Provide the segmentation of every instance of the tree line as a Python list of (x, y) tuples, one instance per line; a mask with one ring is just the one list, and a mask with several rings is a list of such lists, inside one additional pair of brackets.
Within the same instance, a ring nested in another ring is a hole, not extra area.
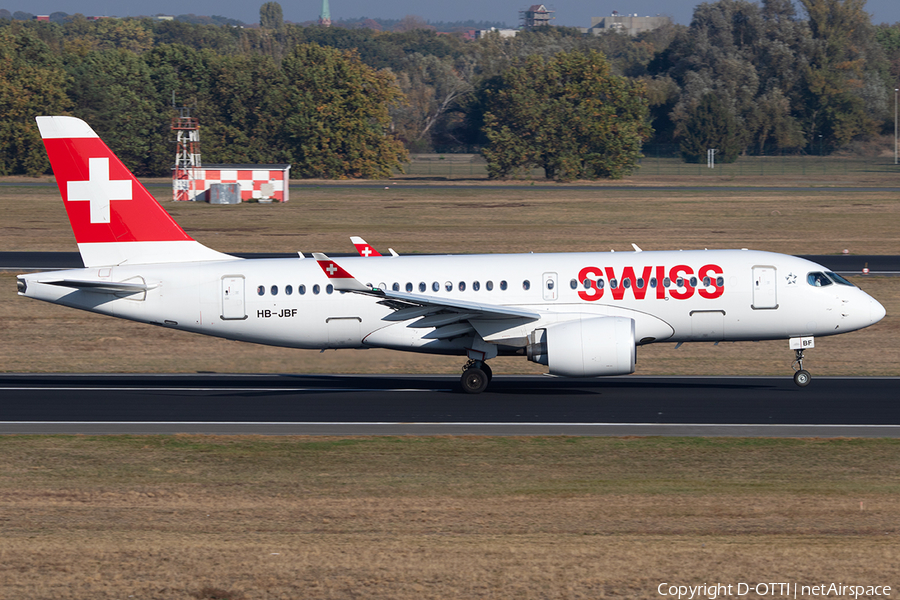
[(169, 124), (173, 102), (189, 107), (200, 122), (203, 160), (218, 163), (293, 163), (292, 173), (301, 177), (381, 177), (402, 165), (409, 152), (483, 152), (492, 177), (508, 177), (520, 169), (543, 168), (549, 178), (620, 177), (632, 172), (646, 143), (678, 144), (684, 160), (699, 161), (712, 146), (725, 161), (771, 149), (800, 153), (828, 152), (893, 131), (893, 94), (900, 81), (900, 24), (872, 26), (863, 0), (800, 0), (801, 14), (790, 0), (722, 0), (697, 6), (690, 27), (672, 25), (633, 37), (618, 33), (586, 37), (575, 29), (557, 27), (522, 32), (510, 39), (491, 33), (473, 42), (422, 27), (388, 33), (368, 28), (301, 26), (284, 23), (278, 3), (268, 2), (260, 7), (260, 28), (139, 18), (88, 20), (78, 15), (45, 22), (0, 19), (0, 174), (39, 174), (49, 169), (33, 119), (39, 114), (71, 114), (85, 119), (138, 175), (168, 174), (175, 154)]

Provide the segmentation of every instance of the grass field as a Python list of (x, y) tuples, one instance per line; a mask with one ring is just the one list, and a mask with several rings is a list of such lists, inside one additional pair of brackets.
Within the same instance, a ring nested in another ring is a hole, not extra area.
[(688, 584), (789, 581), (809, 585), (830, 582), (899, 586), (900, 442), (888, 440), (826, 440), (534, 438), (394, 438), (118, 437), (0, 437), (0, 593), (9, 598), (345, 598), (403, 599), (537, 598), (653, 598), (660, 583)]

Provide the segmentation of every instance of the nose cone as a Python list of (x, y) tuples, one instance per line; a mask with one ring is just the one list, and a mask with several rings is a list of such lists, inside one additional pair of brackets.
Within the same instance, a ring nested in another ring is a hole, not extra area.
[(872, 298), (869, 305), (870, 307), (870, 322), (873, 324), (878, 322), (883, 319), (886, 315), (886, 311), (884, 307), (876, 300)]

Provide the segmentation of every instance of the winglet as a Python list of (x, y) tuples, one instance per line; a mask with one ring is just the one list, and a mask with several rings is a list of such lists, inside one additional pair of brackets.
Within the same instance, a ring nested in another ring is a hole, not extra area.
[(351, 241), (360, 255), (364, 257), (380, 257), (382, 255), (368, 244), (363, 238), (356, 236), (351, 236)]
[(313, 253), (313, 257), (322, 269), (331, 284), (333, 284), (335, 289), (339, 291), (350, 291), (371, 293), (373, 290), (356, 279), (348, 272), (334, 261), (322, 253)]

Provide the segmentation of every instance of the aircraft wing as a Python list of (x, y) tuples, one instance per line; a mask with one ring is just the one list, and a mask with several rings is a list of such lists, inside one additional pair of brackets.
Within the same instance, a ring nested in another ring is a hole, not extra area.
[(371, 288), (361, 283), (326, 255), (314, 252), (314, 257), (336, 290), (363, 294), (378, 298), (380, 303), (393, 309), (395, 312), (383, 318), (388, 321), (404, 321), (419, 318), (411, 327), (417, 328), (436, 327), (436, 331), (425, 337), (451, 337), (461, 334), (464, 329), (472, 330), (471, 321), (510, 321), (510, 327), (527, 322), (539, 320), (540, 314), (524, 309), (499, 305), (465, 301), (457, 299), (390, 291), (377, 288)]

